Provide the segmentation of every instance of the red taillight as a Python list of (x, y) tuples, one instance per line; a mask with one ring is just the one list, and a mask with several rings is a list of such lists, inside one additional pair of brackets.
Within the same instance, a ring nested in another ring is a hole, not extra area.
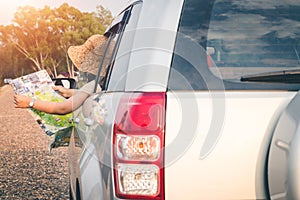
[(165, 93), (161, 92), (151, 92), (149, 93), (136, 93), (124, 94), (120, 101), (115, 119), (113, 141), (114, 171), (115, 192), (117, 197), (127, 199), (164, 199), (164, 150), (163, 152), (164, 144), (165, 114)]

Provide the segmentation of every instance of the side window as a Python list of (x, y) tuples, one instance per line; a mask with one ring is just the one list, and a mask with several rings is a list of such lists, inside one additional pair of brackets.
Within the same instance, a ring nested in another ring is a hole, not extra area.
[(136, 3), (138, 4), (133, 5), (128, 22), (124, 28), (123, 32), (121, 33), (120, 34), (119, 40), (119, 44), (116, 48), (115, 56), (114, 57), (113, 64), (110, 68), (107, 75), (105, 82), (106, 86), (105, 85), (106, 90), (111, 91), (124, 91), (126, 82), (126, 78), (129, 60), (130, 58), (130, 50), (132, 46), (134, 35), (140, 12), (142, 4), (141, 2)]
[(109, 37), (107, 44), (105, 55), (105, 58), (103, 59), (103, 63), (100, 64), (102, 65), (100, 70), (98, 73), (98, 82), (103, 90), (107, 89), (106, 88), (105, 83), (107, 79), (108, 73), (110, 69), (113, 65), (113, 59), (115, 51), (117, 41), (119, 34), (111, 34)]
[[(98, 83), (102, 89), (102, 91), (106, 91), (108, 82), (109, 82), (111, 71), (113, 69), (115, 61), (116, 53), (118, 49), (119, 44), (122, 37), (122, 34), (127, 23), (130, 15), (131, 7), (130, 7), (122, 13), (112, 22), (112, 26), (105, 32), (105, 36), (108, 37), (107, 43), (103, 53), (103, 59), (101, 60), (100, 67), (97, 74), (96, 79), (96, 83)], [(94, 92), (96, 92), (96, 87), (95, 85)]]
[[(115, 47), (116, 41), (115, 43), (116, 34), (111, 34), (110, 36), (96, 35), (91, 36), (83, 45), (79, 46), (76, 50), (77, 54), (73, 53), (75, 58), (79, 62), (81, 57), (78, 52), (85, 54), (85, 58), (80, 64), (80, 69), (78, 77), (78, 87), (80, 88), (84, 87), (88, 83), (93, 81), (94, 84), (89, 84), (91, 92), (100, 86), (103, 90), (105, 77), (113, 56), (113, 51)], [(83, 52), (87, 49), (92, 47), (94, 48), (90, 51)], [(96, 87), (95, 83), (97, 83), (98, 86)], [(81, 48), (84, 46), (86, 48)]]

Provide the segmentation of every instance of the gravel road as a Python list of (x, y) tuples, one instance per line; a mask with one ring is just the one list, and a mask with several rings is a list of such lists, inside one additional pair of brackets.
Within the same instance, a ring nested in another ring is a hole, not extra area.
[(29, 199), (69, 199), (68, 169), (67, 156), (67, 148), (65, 147), (54, 149), (49, 153), (49, 138), (40, 128), (26, 109), (16, 109), (13, 105), (13, 92), (10, 86), (7, 85), (0, 88), (0, 163), (0, 199), (7, 199), (11, 200), (20, 199), (24, 200)]

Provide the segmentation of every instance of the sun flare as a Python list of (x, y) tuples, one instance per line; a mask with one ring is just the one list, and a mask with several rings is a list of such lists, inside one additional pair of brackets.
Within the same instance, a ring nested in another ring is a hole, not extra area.
[(30, 5), (34, 6), (35, 1), (33, 0), (10, 0), (6, 1), (1, 1), (0, 4), (0, 14), (1, 12), (0, 24), (5, 24), (12, 20), (12, 18), (18, 7), (21, 7), (26, 5)]

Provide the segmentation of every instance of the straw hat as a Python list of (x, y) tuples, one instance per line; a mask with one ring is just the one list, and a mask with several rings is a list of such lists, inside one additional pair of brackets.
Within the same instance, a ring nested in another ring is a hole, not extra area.
[[(70, 46), (68, 50), (68, 54), (74, 65), (81, 71), (91, 73), (96, 75), (101, 62), (102, 61), (105, 49), (107, 40), (107, 37), (104, 36), (99, 34), (95, 34), (88, 38), (84, 44), (77, 46)], [(108, 65), (108, 60), (107, 58), (104, 62), (104, 66)]]

